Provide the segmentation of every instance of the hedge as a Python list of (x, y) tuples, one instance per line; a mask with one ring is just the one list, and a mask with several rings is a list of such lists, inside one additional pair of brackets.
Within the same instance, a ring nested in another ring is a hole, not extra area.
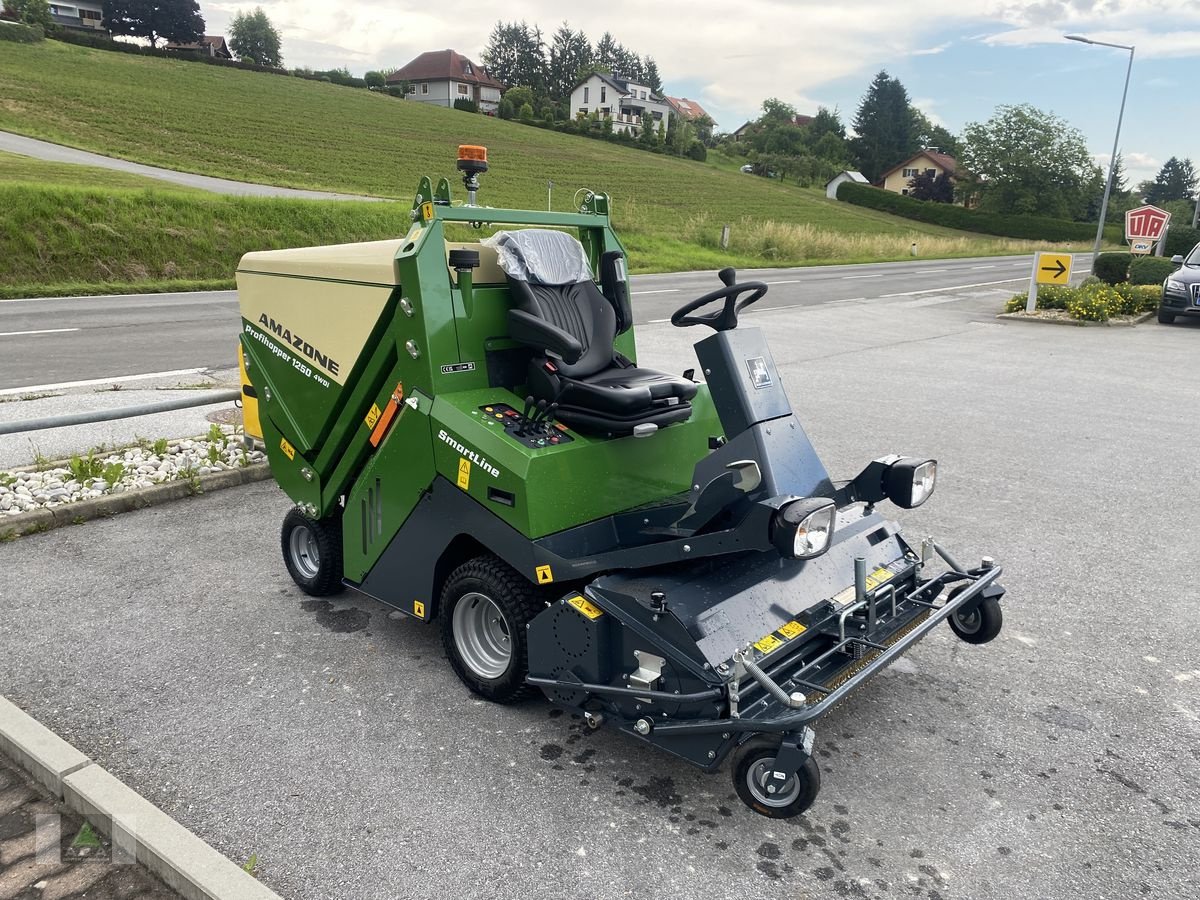
[[(838, 187), (837, 200), (843, 201), (926, 223), (959, 230), (1012, 238), (1056, 242), (1090, 242), (1094, 239), (1096, 227), (1090, 224), (1038, 217), (996, 214), (971, 210), (955, 205), (922, 201), (881, 189), (851, 182), (845, 182)], [(1105, 238), (1115, 242), (1122, 241), (1122, 229), (1118, 226), (1108, 226), (1105, 231)]]
[(34, 43), (44, 40), (44, 29), (39, 25), (26, 25), (21, 23), (6, 21), (0, 21), (0, 41), (6, 41), (20, 43)]
[(1169, 228), (1164, 249), (1164, 255), (1168, 258), (1175, 255), (1187, 255), (1200, 241), (1200, 229), (1195, 229), (1188, 226), (1172, 224)]
[(1136, 285), (1159, 285), (1171, 274), (1176, 270), (1176, 266), (1167, 258), (1147, 256), (1135, 259), (1129, 266), (1129, 283)]
[(1114, 285), (1127, 281), (1129, 266), (1133, 259), (1133, 254), (1126, 252), (1112, 252), (1099, 254), (1094, 261), (1092, 273), (1103, 282)]
[[(1077, 287), (1057, 286), (1048, 286), (1038, 289), (1037, 310), (1058, 309), (1065, 310), (1070, 318), (1087, 321), (1104, 322), (1117, 315), (1135, 315), (1156, 310), (1160, 304), (1161, 290), (1156, 286), (1125, 283), (1111, 285), (1092, 280)], [(1013, 296), (1005, 305), (1005, 312), (1024, 311), (1028, 296), (1027, 292)]]

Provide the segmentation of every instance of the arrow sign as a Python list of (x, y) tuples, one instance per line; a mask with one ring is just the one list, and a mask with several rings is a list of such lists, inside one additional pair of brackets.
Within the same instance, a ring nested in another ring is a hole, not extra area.
[(1038, 253), (1035, 260), (1035, 283), (1047, 285), (1064, 285), (1069, 284), (1073, 257), (1069, 254)]
[(1061, 259), (1056, 259), (1053, 266), (1044, 266), (1040, 267), (1040, 271), (1053, 273), (1050, 280), (1061, 280), (1063, 275), (1068, 271), (1068, 267), (1065, 267)]

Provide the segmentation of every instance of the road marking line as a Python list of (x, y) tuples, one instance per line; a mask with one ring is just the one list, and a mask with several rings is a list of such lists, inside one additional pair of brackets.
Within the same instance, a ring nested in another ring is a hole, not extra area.
[(79, 328), (61, 328), (59, 329), (49, 329), (0, 333), (0, 337), (20, 336), (59, 333), (76, 332), (82, 330)]
[(763, 282), (764, 284), (771, 285), (794, 284), (803, 283), (803, 281), (799, 279), (789, 280), (771, 281)]
[(827, 303), (838, 303), (857, 302), (864, 301), (867, 299), (864, 297), (857, 298), (850, 298), (838, 299), (827, 301)]
[(971, 269), (987, 269), (996, 268), (996, 265), (984, 265), (980, 266), (972, 266)]
[(843, 276), (843, 280), (873, 278), (884, 277), (884, 275), (889, 273), (880, 273), (878, 274), (855, 275), (851, 276)]
[(662, 289), (660, 290), (636, 291), (631, 294), (635, 296), (650, 294), (659, 294), (664, 293), (679, 292), (680, 289)]
[(1022, 277), (990, 282), (944, 287), (939, 288), (881, 295), (881, 299), (887, 298), (911, 296), (934, 293), (940, 293), (971, 288), (984, 287), (1009, 283), (1027, 280), (1023, 275)]
[(202, 367), (188, 369), (117, 376), (51, 384), (46, 384), (0, 389), (0, 396), (57, 390), (79, 387), (83, 387), (120, 382), (127, 382), (198, 374), (207, 370)]

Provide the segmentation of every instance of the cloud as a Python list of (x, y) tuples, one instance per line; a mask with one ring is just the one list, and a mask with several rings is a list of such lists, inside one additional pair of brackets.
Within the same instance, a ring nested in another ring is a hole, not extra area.
[(923, 56), (936, 55), (942, 53), (952, 45), (952, 42), (946, 42), (936, 46), (924, 49), (916, 49), (908, 51), (908, 56)]
[[(1141, 182), (1153, 179), (1161, 168), (1163, 162), (1153, 154), (1137, 151), (1122, 151), (1121, 156), (1127, 184), (1132, 187)], [(1093, 155), (1097, 165), (1107, 172), (1111, 157), (1109, 153)]]

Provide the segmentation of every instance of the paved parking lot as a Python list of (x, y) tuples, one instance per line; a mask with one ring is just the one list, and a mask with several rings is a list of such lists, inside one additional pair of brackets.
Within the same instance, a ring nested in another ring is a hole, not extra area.
[[(270, 482), (0, 545), (0, 592), (6, 612), (0, 636), (0, 690), (238, 863), (257, 853), (261, 879), (294, 898), (822, 897), (1023, 898), (1182, 898), (1200, 895), (1200, 666), (1193, 535), (1200, 529), (1200, 495), (1188, 470), (1200, 430), (1187, 377), (1200, 357), (1200, 326), (1066, 329), (994, 322), (999, 293), (845, 303), (751, 315), (746, 323), (767, 327), (795, 407), (835, 477), (852, 475), (870, 457), (893, 450), (938, 456), (942, 481), (930, 505), (902, 516), (912, 535), (933, 534), (966, 560), (990, 553), (1006, 568), (1006, 630), (993, 645), (971, 648), (943, 629), (820, 724), (817, 745), (825, 786), (809, 815), (782, 823), (758, 818), (737, 802), (726, 772), (710, 777), (537, 703), (505, 709), (478, 702), (452, 677), (434, 631), (349, 594), (332, 603), (310, 601), (291, 584), (279, 558), (277, 527), (289, 503)], [(639, 329), (643, 363), (677, 370), (690, 365), (689, 332), (650, 324)]]

